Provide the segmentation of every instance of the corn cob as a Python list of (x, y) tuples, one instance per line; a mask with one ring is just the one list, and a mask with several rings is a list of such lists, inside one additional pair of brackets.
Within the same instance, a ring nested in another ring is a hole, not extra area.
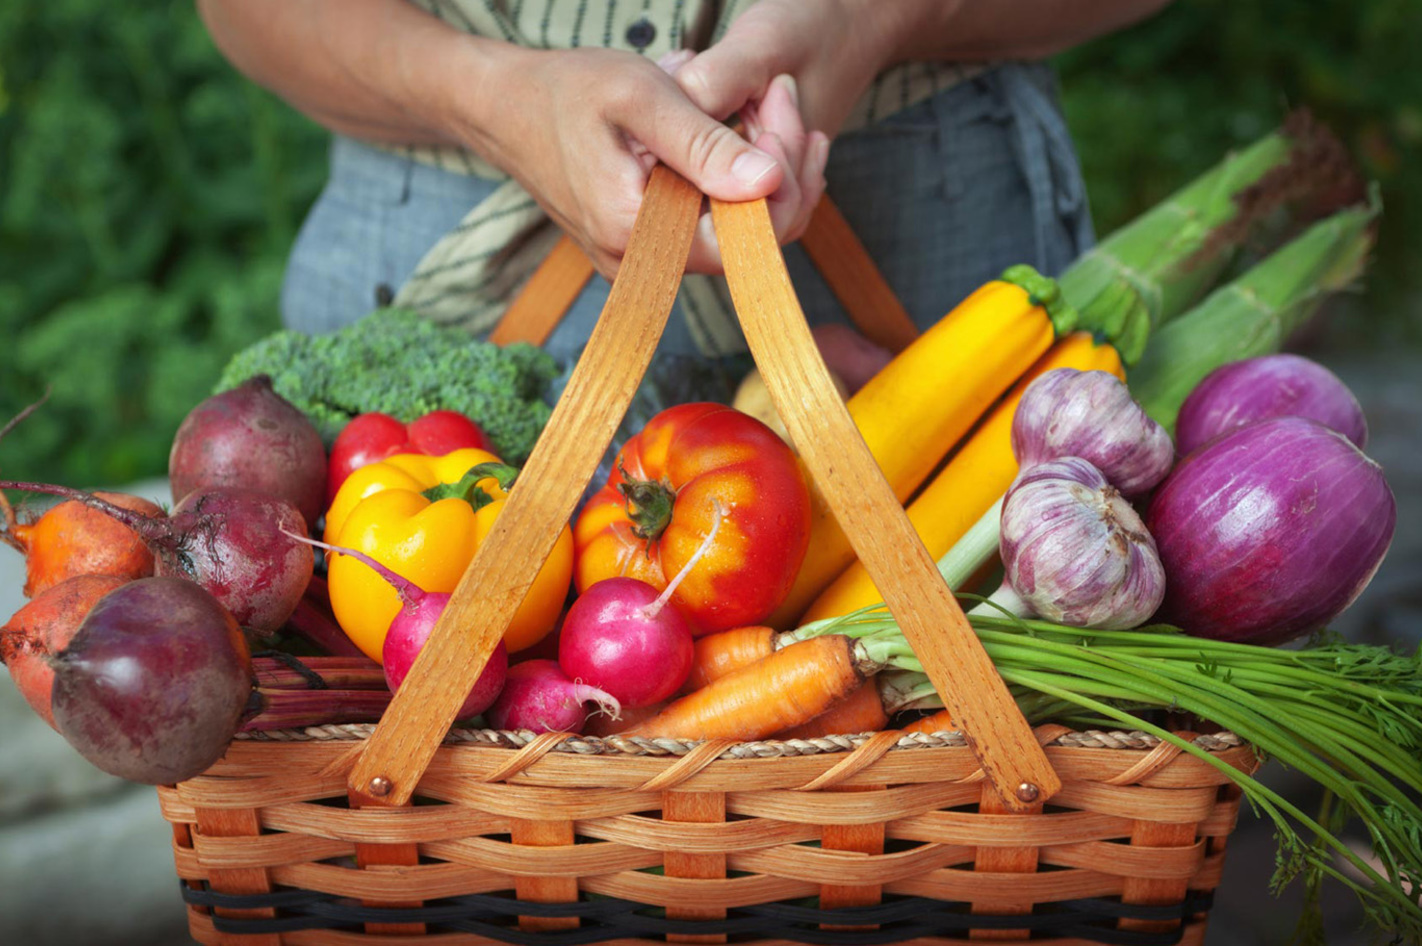
[(1151, 339), (1139, 363), (1128, 370), (1128, 383), (1135, 397), (1155, 420), (1172, 432), (1180, 406), (1191, 390), (1211, 371), (1223, 364), (1280, 350), (1292, 331), (1304, 323), (1330, 293), (1349, 286), (1361, 275), (1374, 240), (1373, 223), (1381, 208), (1376, 199), (1325, 218), (1228, 284), (1217, 289), (1195, 307), (1161, 328)]

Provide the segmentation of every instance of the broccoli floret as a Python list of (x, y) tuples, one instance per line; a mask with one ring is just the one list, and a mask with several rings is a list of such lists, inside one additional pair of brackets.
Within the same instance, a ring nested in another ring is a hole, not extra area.
[(560, 373), (556, 360), (542, 349), (521, 342), (502, 347), (471, 337), (461, 329), (439, 325), (408, 309), (378, 309), (353, 324), (329, 334), (310, 336), (287, 330), (279, 331), (235, 354), (224, 371), (215, 390), (226, 390), (259, 373), (270, 374), (276, 391), (308, 415), (329, 445), (343, 426), (356, 414), (379, 410), (406, 422), (432, 410), (451, 409), (465, 413), (484, 430), (507, 463), (523, 463), (552, 411), (547, 401), (550, 384)]

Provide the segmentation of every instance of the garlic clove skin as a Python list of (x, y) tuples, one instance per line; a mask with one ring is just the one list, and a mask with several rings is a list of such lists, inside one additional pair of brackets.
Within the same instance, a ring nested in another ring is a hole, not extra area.
[(1161, 605), (1165, 590), (1165, 574), (1153, 539), (1135, 509), (1092, 463), (1078, 457), (1066, 457), (1034, 465), (1020, 473), (1006, 494), (1002, 512), (1000, 547), (1007, 583), (1036, 615), (1065, 625), (1112, 630), (1134, 628), (1149, 619)]
[(1175, 460), (1175, 447), (1167, 431), (1145, 413), (1121, 380), (1107, 371), (1059, 368), (1043, 373), (1027, 387), (1015, 412), (1011, 432), (1012, 449), (1022, 470), (1060, 457), (1075, 456), (1089, 461), (1124, 495), (1133, 499), (1145, 495), (1168, 474)]

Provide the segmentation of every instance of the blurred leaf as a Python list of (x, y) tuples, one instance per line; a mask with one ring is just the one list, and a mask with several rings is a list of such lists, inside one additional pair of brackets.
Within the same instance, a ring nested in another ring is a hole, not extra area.
[(1321, 328), (1320, 345), (1422, 345), (1422, 326), (1417, 303), (1422, 277), (1412, 259), (1422, 229), (1422, 140), (1417, 104), (1422, 101), (1422, 72), (1413, 65), (1422, 35), (1416, 0), (1318, 0), (1309, 4), (1272, 0), (1244, 4), (1222, 0), (1181, 0), (1145, 22), (1067, 52), (1057, 59), (1067, 119), (1077, 140), (1098, 232), (1107, 232), (1146, 209), (1217, 160), (1224, 151), (1244, 145), (1279, 124), (1288, 109), (1304, 105), (1337, 133), (1359, 164), (1363, 175), (1380, 183), (1384, 209), (1374, 261), (1361, 296), (1336, 305)]
[(0, 248), (0, 333), (9, 340), (0, 376), (0, 415), (8, 418), (51, 387), (50, 401), (0, 442), (0, 464), (6, 474), (88, 484), (163, 474), (172, 433), (187, 411), (208, 393), (231, 353), (277, 327), (281, 272), (295, 229), (324, 179), (326, 132), (244, 78), (217, 52), (190, 2), (170, 0), (121, 9), (91, 0), (13, 0), (0, 6)]

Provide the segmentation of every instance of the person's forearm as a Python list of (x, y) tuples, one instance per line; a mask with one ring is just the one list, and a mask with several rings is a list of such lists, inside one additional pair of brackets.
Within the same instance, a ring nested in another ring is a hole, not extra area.
[(888, 41), (892, 48), (891, 61), (924, 60), (979, 61), (997, 59), (1042, 59), (1138, 21), (1165, 7), (1170, 0), (889, 0), (857, 0), (872, 5), (872, 17), (890, 17)]
[(478, 95), (480, 85), (489, 82), (502, 59), (517, 52), (507, 44), (459, 32), (404, 0), (197, 0), (198, 10), (216, 44), (233, 65), (252, 80), (278, 94), (314, 120), (335, 131), (368, 139), (409, 144), (471, 144), (460, 138), (471, 130), (470, 109), (495, 97)]

